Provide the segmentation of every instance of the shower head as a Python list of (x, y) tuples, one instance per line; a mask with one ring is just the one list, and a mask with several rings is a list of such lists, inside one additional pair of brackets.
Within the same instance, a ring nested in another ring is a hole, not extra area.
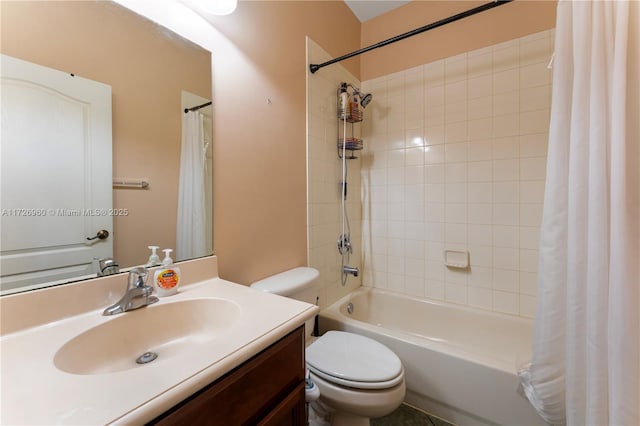
[(364, 108), (371, 102), (372, 98), (372, 94), (364, 94), (361, 98), (360, 105)]
[(365, 94), (361, 92), (359, 88), (350, 83), (343, 83), (342, 82), (341, 87), (351, 87), (353, 91), (353, 93), (359, 97), (360, 99), (360, 105), (364, 108), (371, 102), (372, 98), (372, 94)]

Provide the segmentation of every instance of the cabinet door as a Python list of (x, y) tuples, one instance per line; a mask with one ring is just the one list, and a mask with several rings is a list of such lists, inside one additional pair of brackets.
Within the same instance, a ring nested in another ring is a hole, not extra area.
[(304, 383), (300, 383), (297, 387), (270, 412), (263, 420), (259, 422), (258, 426), (302, 426), (306, 425), (306, 408)]
[(263, 421), (265, 425), (304, 425), (305, 398), (304, 393), (304, 325), (246, 362), (149, 423), (157, 425), (215, 425), (225, 426), (256, 425)]

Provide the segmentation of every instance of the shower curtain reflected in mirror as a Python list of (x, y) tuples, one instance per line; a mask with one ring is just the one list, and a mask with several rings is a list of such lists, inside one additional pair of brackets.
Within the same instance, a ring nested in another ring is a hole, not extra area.
[(205, 204), (206, 194), (206, 153), (208, 146), (205, 140), (204, 123), (204, 116), (199, 111), (190, 111), (183, 114), (182, 137), (179, 185), (176, 246), (175, 260), (195, 258), (207, 255), (206, 208)]

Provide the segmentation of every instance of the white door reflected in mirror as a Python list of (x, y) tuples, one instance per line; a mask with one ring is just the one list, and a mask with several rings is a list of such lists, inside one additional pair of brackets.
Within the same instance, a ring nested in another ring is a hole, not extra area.
[[(111, 176), (112, 170), (111, 86), (15, 58), (2, 54), (2, 145), (1, 230), (0, 273), (3, 293), (18, 287), (29, 286), (86, 275), (95, 275), (92, 259), (113, 256), (113, 239), (108, 236), (113, 229)], [(103, 237), (93, 238), (99, 230), (104, 230)]]

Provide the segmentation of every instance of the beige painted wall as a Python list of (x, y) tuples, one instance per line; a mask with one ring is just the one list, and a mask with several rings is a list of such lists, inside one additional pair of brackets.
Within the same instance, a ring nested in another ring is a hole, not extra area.
[[(361, 80), (363, 81), (462, 53), (545, 30), (555, 27), (556, 0), (517, 0), (513, 2), (446, 25), (365, 54), (361, 56)], [(488, 2), (484, 1), (456, 1), (416, 0), (406, 5), (363, 23), (361, 38), (362, 48), (478, 6)]]
[(128, 217), (114, 217), (114, 254), (122, 267), (145, 263), (149, 253), (147, 246), (151, 244), (175, 248), (175, 231), (181, 132), (181, 90), (186, 90), (206, 98), (211, 98), (211, 54), (111, 2), (66, 1), (54, 2), (1, 2), (1, 47), (2, 53), (112, 85), (113, 131), (113, 177), (149, 178), (151, 185), (149, 190), (114, 189), (114, 207), (130, 209)]
[[(305, 36), (309, 36), (335, 56), (359, 48), (360, 24), (342, 1), (240, 1), (238, 8), (232, 15), (216, 18), (214, 27), (223, 34), (214, 49), (214, 97), (217, 101), (214, 117), (214, 250), (219, 257), (220, 277), (244, 284), (287, 269), (307, 264), (306, 133), (305, 81), (306, 77)], [(344, 63), (351, 73), (359, 74), (358, 59)]]

